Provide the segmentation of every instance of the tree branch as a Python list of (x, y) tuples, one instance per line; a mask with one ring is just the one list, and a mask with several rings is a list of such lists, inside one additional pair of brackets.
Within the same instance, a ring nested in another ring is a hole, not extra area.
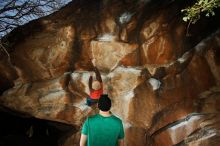
[(36, 18), (38, 18), (46, 15), (50, 13), (55, 11), (65, 4), (65, 2), (71, 1), (69, 0), (10, 0), (6, 0), (8, 1), (2, 4), (4, 5), (0, 5), (0, 38), (4, 35), (6, 34), (14, 28), (18, 26), (22, 25), (27, 22)]

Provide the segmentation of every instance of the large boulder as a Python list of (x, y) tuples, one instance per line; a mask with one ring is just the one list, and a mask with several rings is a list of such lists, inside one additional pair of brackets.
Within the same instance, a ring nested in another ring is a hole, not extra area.
[[(127, 146), (153, 146), (188, 145), (192, 146), (204, 144), (205, 146), (217, 144), (219, 137), (219, 93), (220, 77), (219, 42), (220, 32), (216, 31), (220, 23), (217, 15), (211, 19), (204, 19), (187, 29), (187, 24), (183, 22), (179, 12), (186, 4), (182, 2), (165, 0), (153, 1), (138, 1), (116, 0), (107, 1), (91, 0), (74, 0), (60, 10), (50, 15), (31, 22), (16, 29), (3, 39), (9, 44), (10, 59), (1, 51), (0, 72), (0, 89), (3, 93), (0, 97), (0, 105), (16, 112), (32, 117), (65, 123), (73, 126), (76, 131), (67, 134), (59, 141), (65, 146), (78, 145), (82, 124), (88, 116), (98, 112), (96, 106), (90, 107), (84, 104), (89, 94), (88, 81), (93, 64), (101, 71), (104, 87), (104, 93), (109, 94), (113, 104), (111, 111), (123, 121), (125, 132), (125, 142)], [(186, 30), (189, 33), (187, 37)]]

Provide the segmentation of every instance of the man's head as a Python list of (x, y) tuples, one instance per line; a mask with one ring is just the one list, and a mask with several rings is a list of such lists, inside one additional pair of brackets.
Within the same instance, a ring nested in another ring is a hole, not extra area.
[(109, 111), (111, 107), (111, 100), (108, 96), (107, 94), (103, 94), (103, 96), (102, 94), (98, 102), (98, 108), (102, 111)]
[(97, 81), (93, 81), (92, 84), (92, 89), (97, 90), (99, 90), (101, 87), (101, 83), (100, 82), (96, 80)]

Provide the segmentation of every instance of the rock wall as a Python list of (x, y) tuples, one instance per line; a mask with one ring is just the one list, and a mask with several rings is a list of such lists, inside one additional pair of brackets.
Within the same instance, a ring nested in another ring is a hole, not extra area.
[(10, 61), (5, 54), (1, 53), (0, 70), (0, 86), (3, 93), (0, 97), (0, 105), (15, 111), (39, 118), (66, 123), (74, 126), (79, 131), (68, 135), (63, 142), (64, 146), (78, 145), (81, 126), (86, 117), (97, 112), (97, 108), (91, 108), (85, 105), (85, 100), (88, 95), (88, 80), (92, 65), (90, 59), (101, 72), (104, 83), (104, 92), (109, 94), (113, 102), (112, 112), (123, 120), (126, 135), (125, 146), (169, 146), (173, 145), (188, 146), (214, 146), (219, 144), (219, 125), (220, 79), (220, 32), (218, 28), (220, 23), (218, 15), (210, 19), (202, 19), (197, 24), (190, 26), (189, 31), (179, 11), (187, 5), (184, 1), (173, 1), (165, 0), (153, 1), (141, 0), (137, 1), (115, 0), (75, 0), (59, 11), (51, 15), (31, 22), (16, 29), (3, 39), (9, 43)]

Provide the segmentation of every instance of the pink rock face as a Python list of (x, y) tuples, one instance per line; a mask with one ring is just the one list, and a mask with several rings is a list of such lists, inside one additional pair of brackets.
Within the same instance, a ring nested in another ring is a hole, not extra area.
[[(175, 145), (181, 143), (187, 145), (198, 145), (200, 144), (207, 145), (211, 143), (216, 143), (210, 139), (214, 137), (219, 137), (219, 130), (215, 130), (219, 128), (219, 121), (218, 123), (219, 116), (214, 114), (212, 115), (204, 115), (194, 114), (184, 119), (170, 125), (163, 131), (158, 133), (154, 138), (154, 145), (164, 145), (166, 146), (171, 145)], [(203, 135), (201, 132), (199, 131), (203, 131)], [(209, 142), (207, 142), (207, 139), (209, 139)], [(207, 132), (205, 134), (204, 130), (205, 131)], [(182, 140), (185, 139), (184, 141)]]
[(203, 119), (199, 116), (193, 116), (185, 120), (185, 119), (179, 123), (171, 127), (155, 136), (155, 143), (158, 145), (174, 145), (180, 143), (185, 137), (189, 135), (193, 132), (199, 128), (200, 128), (199, 125), (202, 120)]
[(15, 69), (13, 69), (11, 64), (8, 62), (8, 58), (6, 56), (1, 58), (3, 59), (0, 62), (0, 71), (1, 69), (0, 76), (0, 91), (1, 93), (7, 89), (11, 87), (13, 87), (13, 80), (14, 80), (18, 77), (16, 73)]
[[(48, 81), (37, 82), (35, 83), (19, 84), (12, 88), (6, 91), (2, 96), (0, 100), (3, 105), (7, 105), (10, 109), (33, 116), (37, 118), (50, 120), (62, 122), (70, 124), (77, 126), (80, 126), (84, 117), (82, 113), (87, 113), (91, 112), (91, 108), (87, 107), (83, 101), (79, 96), (72, 96), (69, 91), (65, 89), (68, 82), (68, 73), (56, 79)], [(14, 97), (16, 99), (14, 102)]]
[[(216, 26), (207, 20), (202, 21), (190, 27), (190, 36), (186, 36), (186, 25), (178, 14), (183, 7), (183, 2), (151, 1), (126, 1), (114, 0), (110, 1), (84, 0), (74, 0), (65, 7), (51, 15), (37, 20), (20, 27), (12, 32), (5, 39), (11, 44), (9, 50), (11, 58), (11, 63), (4, 54), (0, 53), (1, 58), (0, 65), (0, 88), (3, 93), (0, 97), (0, 105), (10, 109), (33, 117), (66, 123), (75, 127), (76, 131), (70, 136), (63, 140), (63, 146), (78, 145), (80, 134), (80, 128), (87, 117), (98, 112), (97, 107), (89, 107), (84, 104), (89, 94), (88, 80), (93, 64), (101, 71), (104, 87), (104, 93), (108, 93), (113, 103), (111, 111), (123, 121), (125, 132), (125, 146), (169, 146), (173, 145), (190, 146), (202, 145), (206, 146), (219, 144), (219, 95), (220, 75), (219, 42), (220, 34), (217, 30), (212, 35), (208, 35), (220, 25), (216, 20)], [(214, 25), (209, 29), (205, 29), (210, 24)]]
[(15, 64), (18, 73), (22, 81), (22, 82), (26, 82), (40, 80), (44, 80), (49, 79), (60, 76), (70, 68), (69, 63), (71, 60), (72, 47), (74, 34), (74, 29), (68, 25), (67, 27), (63, 27), (58, 30), (54, 31), (50, 31), (46, 30), (40, 34), (36, 34), (29, 39), (23, 43), (17, 46), (15, 52), (12, 53), (13, 58), (12, 60)]
[[(107, 36), (104, 38), (105, 36), (101, 36), (104, 37), (99, 39), (101, 40), (100, 41), (92, 41), (91, 44), (92, 56), (94, 60), (94, 65), (104, 71), (111, 71), (117, 67), (122, 59), (123, 58), (131, 53), (132, 53), (137, 50), (137, 45), (118, 42), (111, 41), (113, 40), (108, 40), (109, 39), (113, 39), (112, 36)], [(100, 39), (108, 39), (106, 40), (102, 40)]]

